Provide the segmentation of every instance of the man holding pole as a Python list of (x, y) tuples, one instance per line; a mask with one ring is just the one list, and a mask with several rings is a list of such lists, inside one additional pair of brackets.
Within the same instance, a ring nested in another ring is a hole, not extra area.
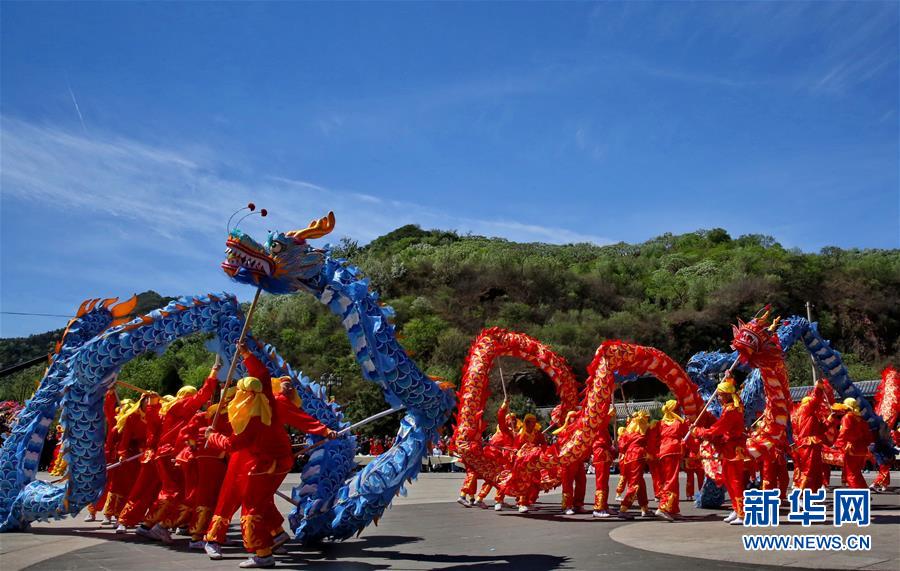
[(723, 381), (719, 383), (716, 390), (723, 412), (713, 425), (708, 428), (698, 428), (694, 430), (698, 438), (710, 441), (715, 448), (722, 463), (724, 483), (732, 504), (733, 511), (725, 518), (725, 522), (736, 525), (742, 525), (744, 516), (743, 501), (743, 493), (746, 483), (746, 475), (744, 464), (747, 456), (745, 452), (746, 438), (744, 429), (743, 408), (735, 386), (734, 380), (729, 369)]
[[(249, 472), (243, 488), (241, 526), (245, 549), (254, 554), (239, 566), (243, 568), (271, 568), (275, 563), (272, 553), (283, 518), (275, 505), (274, 496), (285, 476), (294, 463), (290, 440), (276, 405), (270, 374), (261, 361), (241, 342), (238, 348), (249, 376), (242, 378), (237, 384), (237, 394), (227, 408), (233, 434), (229, 436), (217, 432), (211, 427), (207, 432), (208, 445), (214, 449), (233, 452), (247, 450)], [(335, 438), (337, 433), (325, 427), (326, 438)]]

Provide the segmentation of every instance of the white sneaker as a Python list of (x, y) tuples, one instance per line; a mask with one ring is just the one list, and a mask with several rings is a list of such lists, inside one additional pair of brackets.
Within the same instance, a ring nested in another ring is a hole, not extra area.
[(206, 543), (202, 540), (198, 540), (200, 541), (190, 541), (188, 545), (189, 550), (204, 550), (205, 544)]
[(662, 510), (661, 509), (657, 509), (656, 511), (655, 509), (654, 515), (659, 516), (661, 516), (662, 512)]
[(150, 531), (154, 536), (164, 543), (168, 544), (173, 542), (171, 535), (168, 529), (164, 528), (160, 524), (156, 524)]
[(106, 517), (104, 520), (100, 522), (100, 526), (102, 527), (106, 527), (115, 526), (115, 522), (110, 518)]
[(604, 510), (600, 510), (602, 511), (593, 511), (592, 515), (594, 518), (598, 518), (602, 519), (609, 518), (610, 516), (609, 512)]
[(656, 515), (670, 522), (675, 520), (675, 517), (667, 512), (661, 510), (657, 510)]
[(211, 560), (219, 560), (223, 559), (223, 555), (220, 547), (218, 543), (206, 542), (204, 546), (204, 550)]
[(726, 523), (730, 523), (736, 519), (737, 515), (735, 511), (732, 511), (723, 521)]
[(266, 557), (259, 557), (255, 555), (242, 562), (239, 566), (241, 568), (268, 568), (275, 567), (275, 559), (271, 555)]
[(457, 501), (457, 503), (461, 504), (462, 506), (467, 508), (471, 506), (468, 500), (464, 497), (460, 496)]
[(524, 505), (520, 506), (519, 505), (518, 512), (521, 513), (527, 513), (529, 510), (528, 506)]
[(619, 501), (620, 503), (623, 499), (623, 497), (621, 494), (617, 494), (615, 498), (615, 501)]
[(483, 500), (479, 500), (475, 502), (474, 501), (473, 507), (477, 507), (483, 509), (488, 509), (488, 507), (484, 502)]
[(694, 495), (691, 495), (686, 497), (686, 501), (694, 501), (695, 499)]
[(191, 535), (189, 529), (186, 527), (181, 527), (176, 529), (175, 535), (184, 536), (189, 536)]
[(116, 527), (115, 532), (117, 534), (122, 534), (127, 533), (127, 529), (125, 525), (121, 524), (120, 524)]
[(571, 508), (565, 510), (565, 515), (575, 515), (575, 510)]
[(84, 522), (93, 522), (97, 521), (96, 515), (92, 513), (89, 512), (86, 517), (85, 516)]
[(498, 511), (502, 511), (503, 507), (503, 504), (501, 503), (496, 503), (494, 506), (494, 510), (500, 512)]
[(735, 519), (729, 522), (730, 525), (743, 525), (743, 518), (737, 517)]
[(649, 518), (652, 516), (651, 515), (649, 510), (643, 510), (642, 509), (640, 518)]

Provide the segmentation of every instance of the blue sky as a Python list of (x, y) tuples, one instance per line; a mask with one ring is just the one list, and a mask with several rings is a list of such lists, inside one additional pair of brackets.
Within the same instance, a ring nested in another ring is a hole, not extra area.
[[(270, 210), (270, 218), (246, 225), (251, 232), (298, 227), (333, 208), (337, 216), (336, 238), (347, 235), (366, 241), (405, 223), (532, 241), (611, 243), (721, 226), (733, 234), (770, 233), (785, 245), (815, 252), (822, 247), (900, 247), (900, 191), (898, 187), (898, 3), (785, 3), (275, 3), (268, 4), (2, 3), (0, 91), (0, 223), (0, 304), (3, 311), (69, 314), (86, 297), (126, 296), (149, 288), (170, 295), (228, 290), (249, 297), (220, 272), (225, 222), (232, 211), (250, 199)], [(62, 326), (66, 319), (1, 316), (0, 336), (15, 336)]]

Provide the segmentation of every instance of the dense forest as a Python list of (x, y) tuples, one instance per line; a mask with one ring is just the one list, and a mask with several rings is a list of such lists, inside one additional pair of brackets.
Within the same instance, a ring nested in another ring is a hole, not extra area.
[[(405, 346), (426, 373), (458, 383), (468, 345), (481, 328), (495, 325), (522, 331), (543, 340), (568, 359), (580, 380), (597, 346), (604, 340), (615, 338), (658, 347), (683, 364), (695, 351), (727, 348), (736, 317), (750, 317), (768, 302), (781, 315), (805, 314), (805, 301), (811, 301), (822, 332), (842, 354), (854, 380), (875, 379), (885, 364), (900, 361), (900, 250), (845, 250), (827, 247), (817, 254), (785, 249), (769, 236), (749, 235), (733, 238), (722, 228), (679, 235), (666, 234), (643, 243), (600, 246), (588, 244), (557, 245), (522, 243), (408, 226), (398, 229), (363, 246), (344, 238), (334, 251), (359, 266), (396, 312), (395, 321)], [(287, 360), (313, 378), (329, 377), (333, 394), (351, 417), (361, 417), (384, 406), (374, 386), (362, 382), (340, 322), (309, 295), (262, 296), (253, 326), (254, 334), (275, 346)], [(164, 354), (143, 356), (125, 367), (120, 378), (141, 386), (171, 392), (183, 383), (199, 384), (213, 361), (200, 337), (178, 340)], [(552, 402), (552, 387), (528, 365), (504, 359), (503, 367), (521, 407)], [(47, 352), (54, 336), (45, 334), (28, 338), (0, 340), (0, 353), (4, 366)], [(36, 367), (0, 380), (0, 400), (28, 398), (43, 368)], [(809, 359), (799, 347), (788, 355), (791, 384), (809, 384)], [(628, 398), (653, 398), (665, 390), (662, 384), (634, 383)], [(161, 304), (166, 300), (151, 292), (141, 297)]]

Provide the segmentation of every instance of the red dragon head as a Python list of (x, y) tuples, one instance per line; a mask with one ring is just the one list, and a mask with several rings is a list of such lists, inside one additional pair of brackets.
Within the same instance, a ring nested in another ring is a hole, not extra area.
[(762, 315), (757, 314), (750, 322), (746, 323), (739, 319), (737, 325), (733, 325), (733, 339), (731, 347), (738, 352), (740, 361), (755, 368), (776, 362), (782, 358), (782, 352), (779, 340), (775, 333), (781, 318), (770, 319), (771, 308), (767, 304)]

